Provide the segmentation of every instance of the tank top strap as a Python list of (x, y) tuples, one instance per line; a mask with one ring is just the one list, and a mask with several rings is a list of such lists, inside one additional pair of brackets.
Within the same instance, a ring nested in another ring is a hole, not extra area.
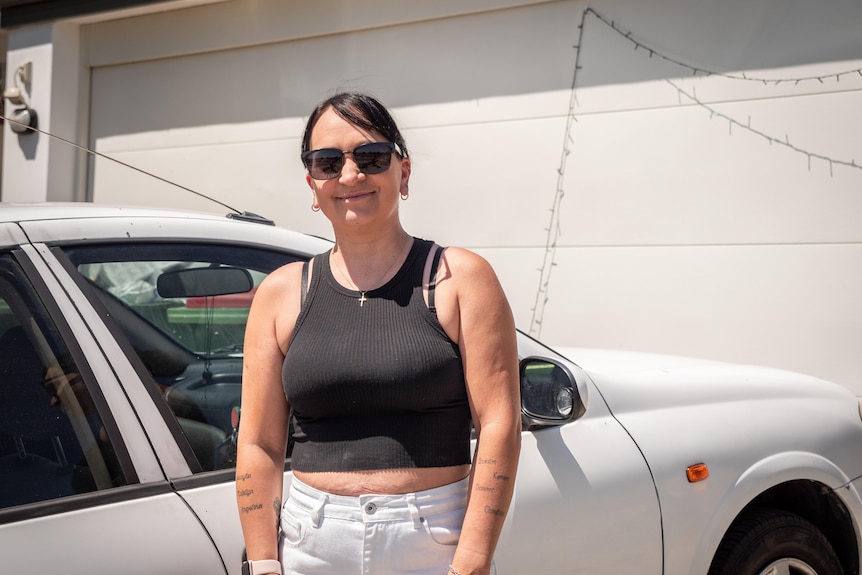
[(308, 281), (309, 261), (307, 260), (303, 262), (301, 277), (301, 305), (304, 305), (306, 299), (306, 295), (308, 290)]
[(328, 260), (329, 251), (322, 254), (319, 254), (304, 262), (301, 273), (301, 284), (300, 307), (290, 340), (292, 342), (298, 330), (303, 323), (317, 291), (325, 264)]
[(316, 255), (309, 260), (304, 262), (301, 277), (301, 308), (306, 306), (306, 301), (316, 290), (320, 283), (322, 277), (331, 273), (328, 266), (330, 250)]
[(428, 307), (432, 312), (436, 313), (435, 295), (438, 267), (444, 248), (434, 243), (431, 248), (433, 251), (432, 263), (429, 272), (427, 293), (428, 299)]

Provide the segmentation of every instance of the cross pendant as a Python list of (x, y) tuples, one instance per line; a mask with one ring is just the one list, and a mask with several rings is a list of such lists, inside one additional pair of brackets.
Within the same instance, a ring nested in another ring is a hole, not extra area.
[(363, 307), (364, 304), (367, 300), (364, 290), (362, 293), (361, 291), (361, 296), (359, 299), (360, 307)]

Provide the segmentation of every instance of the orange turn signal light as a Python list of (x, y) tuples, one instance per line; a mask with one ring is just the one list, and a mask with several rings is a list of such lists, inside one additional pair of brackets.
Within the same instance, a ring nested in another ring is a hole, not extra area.
[(690, 466), (686, 470), (686, 475), (689, 482), (692, 483), (702, 481), (708, 478), (709, 474), (708, 466), (704, 463), (700, 463)]

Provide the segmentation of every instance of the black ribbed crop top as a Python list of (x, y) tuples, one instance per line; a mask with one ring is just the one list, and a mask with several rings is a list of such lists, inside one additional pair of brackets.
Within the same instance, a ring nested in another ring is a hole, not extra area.
[(299, 313), (282, 370), (285, 393), (293, 410), (294, 442), (291, 468), (302, 471), (349, 471), (402, 468), (451, 466), (470, 463), (470, 412), (459, 349), (442, 328), (433, 309), (426, 305), (422, 290), (423, 270), (433, 242), (415, 239), (409, 255), (395, 276), (381, 288), (362, 293), (340, 286), (331, 275), (328, 252), (314, 258), (311, 282)]

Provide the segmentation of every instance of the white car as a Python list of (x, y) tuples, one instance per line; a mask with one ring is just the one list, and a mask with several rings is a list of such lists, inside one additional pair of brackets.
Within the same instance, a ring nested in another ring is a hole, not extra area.
[[(0, 205), (0, 572), (14, 574), (239, 574), (243, 548), (235, 500), (234, 441), (239, 420), (243, 331), (254, 287), (277, 266), (327, 250), (329, 243), (247, 218), (89, 205)], [(524, 431), (515, 496), (495, 558), (498, 575), (551, 574), (859, 574), (862, 458), (862, 421), (855, 396), (840, 386), (789, 372), (671, 357), (593, 350), (552, 350), (519, 333)], [(285, 458), (285, 480), (290, 483), (290, 457)]]

